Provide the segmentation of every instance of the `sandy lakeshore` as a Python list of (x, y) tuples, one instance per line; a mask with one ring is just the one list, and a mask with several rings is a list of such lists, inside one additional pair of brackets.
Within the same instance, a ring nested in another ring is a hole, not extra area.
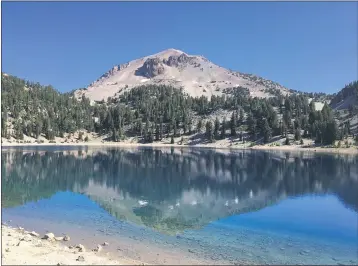
[(2, 225), (2, 265), (144, 265), (144, 263), (125, 258), (121, 258), (120, 260), (112, 258), (110, 254), (106, 251), (104, 245), (99, 252), (94, 251), (86, 247), (82, 249), (66, 245), (66, 241), (60, 241), (53, 239), (42, 239), (44, 236), (38, 236), (21, 228), (13, 228), (8, 226)]

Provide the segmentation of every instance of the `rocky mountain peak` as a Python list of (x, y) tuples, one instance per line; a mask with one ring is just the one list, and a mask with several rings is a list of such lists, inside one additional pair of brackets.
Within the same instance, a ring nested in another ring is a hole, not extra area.
[(288, 89), (276, 83), (256, 76), (228, 70), (213, 63), (204, 57), (197, 55), (190, 55), (180, 50), (171, 48), (160, 52), (131, 61), (125, 64), (116, 65), (94, 82), (85, 90), (78, 91), (76, 95), (81, 98), (83, 94), (92, 100), (100, 100), (112, 97), (117, 96), (125, 91), (137, 86), (154, 84), (157, 85), (168, 85), (183, 88), (190, 95), (196, 97), (205, 96), (210, 98), (213, 95), (220, 96), (226, 93), (227, 89), (238, 87), (247, 89), (252, 97), (270, 97), (274, 93), (280, 92), (284, 94), (290, 93)]

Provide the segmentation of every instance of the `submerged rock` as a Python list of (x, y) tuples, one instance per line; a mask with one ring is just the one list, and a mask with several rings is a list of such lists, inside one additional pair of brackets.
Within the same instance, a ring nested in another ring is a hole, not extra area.
[(109, 246), (109, 243), (108, 242), (104, 242), (103, 245), (104, 246)]
[(63, 237), (63, 241), (70, 241), (70, 236), (66, 235)]

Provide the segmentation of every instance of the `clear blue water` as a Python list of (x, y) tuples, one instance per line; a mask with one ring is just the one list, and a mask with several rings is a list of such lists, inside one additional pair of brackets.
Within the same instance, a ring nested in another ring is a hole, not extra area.
[(34, 147), (30, 148), (8, 148), (2, 150), (2, 221), (42, 233), (48, 230), (56, 234), (69, 233), (74, 242), (81, 241), (89, 246), (104, 240), (111, 243), (110, 252), (143, 260), (150, 263), (176, 264), (201, 263), (222, 263), (235, 264), (246, 263), (269, 264), (358, 264), (357, 254), (358, 250), (357, 218), (358, 202), (358, 156), (344, 156), (316, 154), (295, 154), (239, 151), (217, 152), (206, 149), (95, 149), (68, 147)]

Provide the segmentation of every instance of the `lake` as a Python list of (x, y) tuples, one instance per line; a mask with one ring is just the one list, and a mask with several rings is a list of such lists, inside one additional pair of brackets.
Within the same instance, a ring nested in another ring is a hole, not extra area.
[(81, 243), (91, 248), (104, 241), (109, 242), (108, 251), (115, 256), (124, 256), (150, 263), (171, 264), (322, 264), (329, 265), (348, 264), (353, 265), (358, 263), (357, 253), (358, 249), (357, 219), (358, 203), (358, 156), (299, 153), (229, 150), (215, 150), (200, 148), (127, 148), (51, 147), (40, 146), (36, 147), (12, 147), (2, 148), (1, 166), (2, 180), (2, 221), (13, 226), (21, 226), (28, 230), (43, 233), (50, 231), (56, 235), (67, 234), (71, 235), (71, 243)]

